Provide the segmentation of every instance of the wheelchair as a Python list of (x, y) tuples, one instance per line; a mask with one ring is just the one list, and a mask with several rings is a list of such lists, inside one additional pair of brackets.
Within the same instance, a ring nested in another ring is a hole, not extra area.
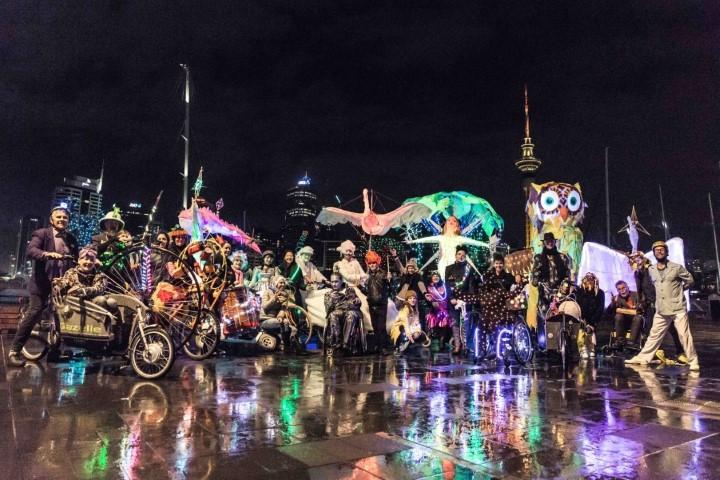
[[(513, 357), (519, 364), (524, 366), (532, 361), (535, 349), (530, 330), (521, 311), (526, 307), (526, 303), (519, 300), (516, 295), (506, 299), (506, 321), (503, 326), (498, 327), (494, 332), (488, 333), (483, 324), (482, 311), (473, 310), (467, 314), (465, 304), (461, 307), (463, 322), (461, 322), (461, 339), (466, 341), (465, 348), (468, 356), (471, 356), (476, 364), (488, 359), (502, 360), (506, 366), (510, 365)], [(464, 301), (471, 302), (477, 299), (468, 296)]]
[(642, 319), (642, 323), (637, 344), (630, 342), (632, 335), (631, 328), (628, 329), (624, 338), (618, 338), (613, 324), (613, 329), (609, 338), (608, 343), (601, 348), (601, 352), (605, 357), (624, 356), (634, 356), (641, 350), (645, 340), (644, 328), (646, 320), (644, 315), (640, 313), (635, 309), (629, 309), (617, 308), (615, 313), (620, 313), (625, 315), (632, 316), (640, 315)]
[(579, 357), (579, 351), (577, 351), (577, 339), (581, 329), (585, 326), (582, 316), (581, 308), (572, 294), (559, 296), (557, 289), (550, 289), (546, 284), (542, 284), (544, 299), (550, 299), (549, 303), (541, 301), (538, 305), (538, 320), (537, 347), (540, 352), (556, 354), (560, 357), (561, 365), (566, 368), (570, 359), (576, 355)]

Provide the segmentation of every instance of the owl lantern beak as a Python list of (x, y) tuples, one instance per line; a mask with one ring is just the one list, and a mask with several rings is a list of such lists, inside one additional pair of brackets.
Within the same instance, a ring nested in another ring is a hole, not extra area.
[(569, 210), (568, 208), (563, 206), (564, 207), (560, 207), (559, 212), (560, 215), (563, 221), (567, 220), (567, 219), (569, 215)]

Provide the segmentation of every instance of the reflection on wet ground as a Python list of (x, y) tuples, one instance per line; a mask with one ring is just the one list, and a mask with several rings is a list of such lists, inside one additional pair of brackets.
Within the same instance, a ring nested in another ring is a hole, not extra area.
[(577, 365), (567, 372), (541, 359), (532, 369), (469, 364), (442, 354), (432, 357), (369, 357), (326, 360), (319, 355), (298, 358), (281, 356), (223, 357), (201, 363), (179, 359), (168, 377), (158, 382), (140, 381), (118, 361), (79, 359), (64, 363), (30, 365), (21, 370), (2, 369), (0, 380), (2, 478), (160, 478), (325, 479), (624, 478), (713, 478), (720, 466), (720, 362), (701, 348), (702, 371), (698, 374), (681, 367), (626, 368), (610, 359)]

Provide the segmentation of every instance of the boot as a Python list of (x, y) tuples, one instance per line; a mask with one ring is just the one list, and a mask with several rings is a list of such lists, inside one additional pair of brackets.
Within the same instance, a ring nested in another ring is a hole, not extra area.
[(12, 351), (8, 353), (7, 364), (9, 367), (20, 368), (25, 366), (26, 362), (24, 358), (22, 358), (21, 353)]

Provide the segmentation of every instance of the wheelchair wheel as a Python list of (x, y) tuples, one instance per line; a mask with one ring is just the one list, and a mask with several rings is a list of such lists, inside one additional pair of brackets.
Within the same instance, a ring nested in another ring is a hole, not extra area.
[(503, 327), (498, 329), (496, 337), (495, 347), (496, 349), (497, 361), (502, 360), (506, 366), (510, 364), (510, 358), (512, 354), (510, 350), (513, 350), (513, 331), (511, 328)]
[(48, 352), (50, 346), (47, 339), (41, 334), (33, 332), (25, 344), (21, 352), (24, 358), (29, 361), (37, 361), (42, 359)]
[(162, 377), (169, 371), (173, 364), (175, 356), (175, 349), (174, 344), (169, 334), (160, 328), (146, 328), (143, 334), (139, 332), (135, 335), (130, 344), (128, 351), (131, 365), (136, 374), (141, 377), (147, 379), (156, 379)]
[(160, 324), (169, 333), (176, 346), (182, 345), (190, 339), (199, 320), (202, 302), (201, 294), (202, 288), (199, 277), (194, 271), (194, 257), (180, 257), (174, 253), (157, 247), (139, 244), (117, 254), (104, 262), (103, 271), (107, 278), (107, 292), (133, 296), (141, 300), (148, 308), (149, 313), (148, 324)]
[(490, 339), (482, 326), (476, 325), (473, 331), (473, 343), (470, 347), (475, 362), (481, 362), (487, 357), (490, 352)]
[(211, 310), (203, 309), (201, 313), (200, 319), (189, 340), (183, 346), (183, 350), (192, 360), (202, 360), (211, 356), (215, 351), (219, 342), (220, 336), (220, 322)]
[(274, 336), (264, 332), (262, 332), (258, 338), (257, 343), (263, 351), (274, 351), (277, 347), (277, 338)]
[(534, 350), (530, 331), (526, 323), (522, 320), (517, 320), (512, 331), (512, 345), (516, 360), (523, 366), (532, 361), (534, 354)]
[(296, 322), (297, 334), (296, 332), (297, 338), (300, 344), (305, 345), (310, 341), (312, 334), (312, 328), (308, 321), (307, 317), (303, 315)]

